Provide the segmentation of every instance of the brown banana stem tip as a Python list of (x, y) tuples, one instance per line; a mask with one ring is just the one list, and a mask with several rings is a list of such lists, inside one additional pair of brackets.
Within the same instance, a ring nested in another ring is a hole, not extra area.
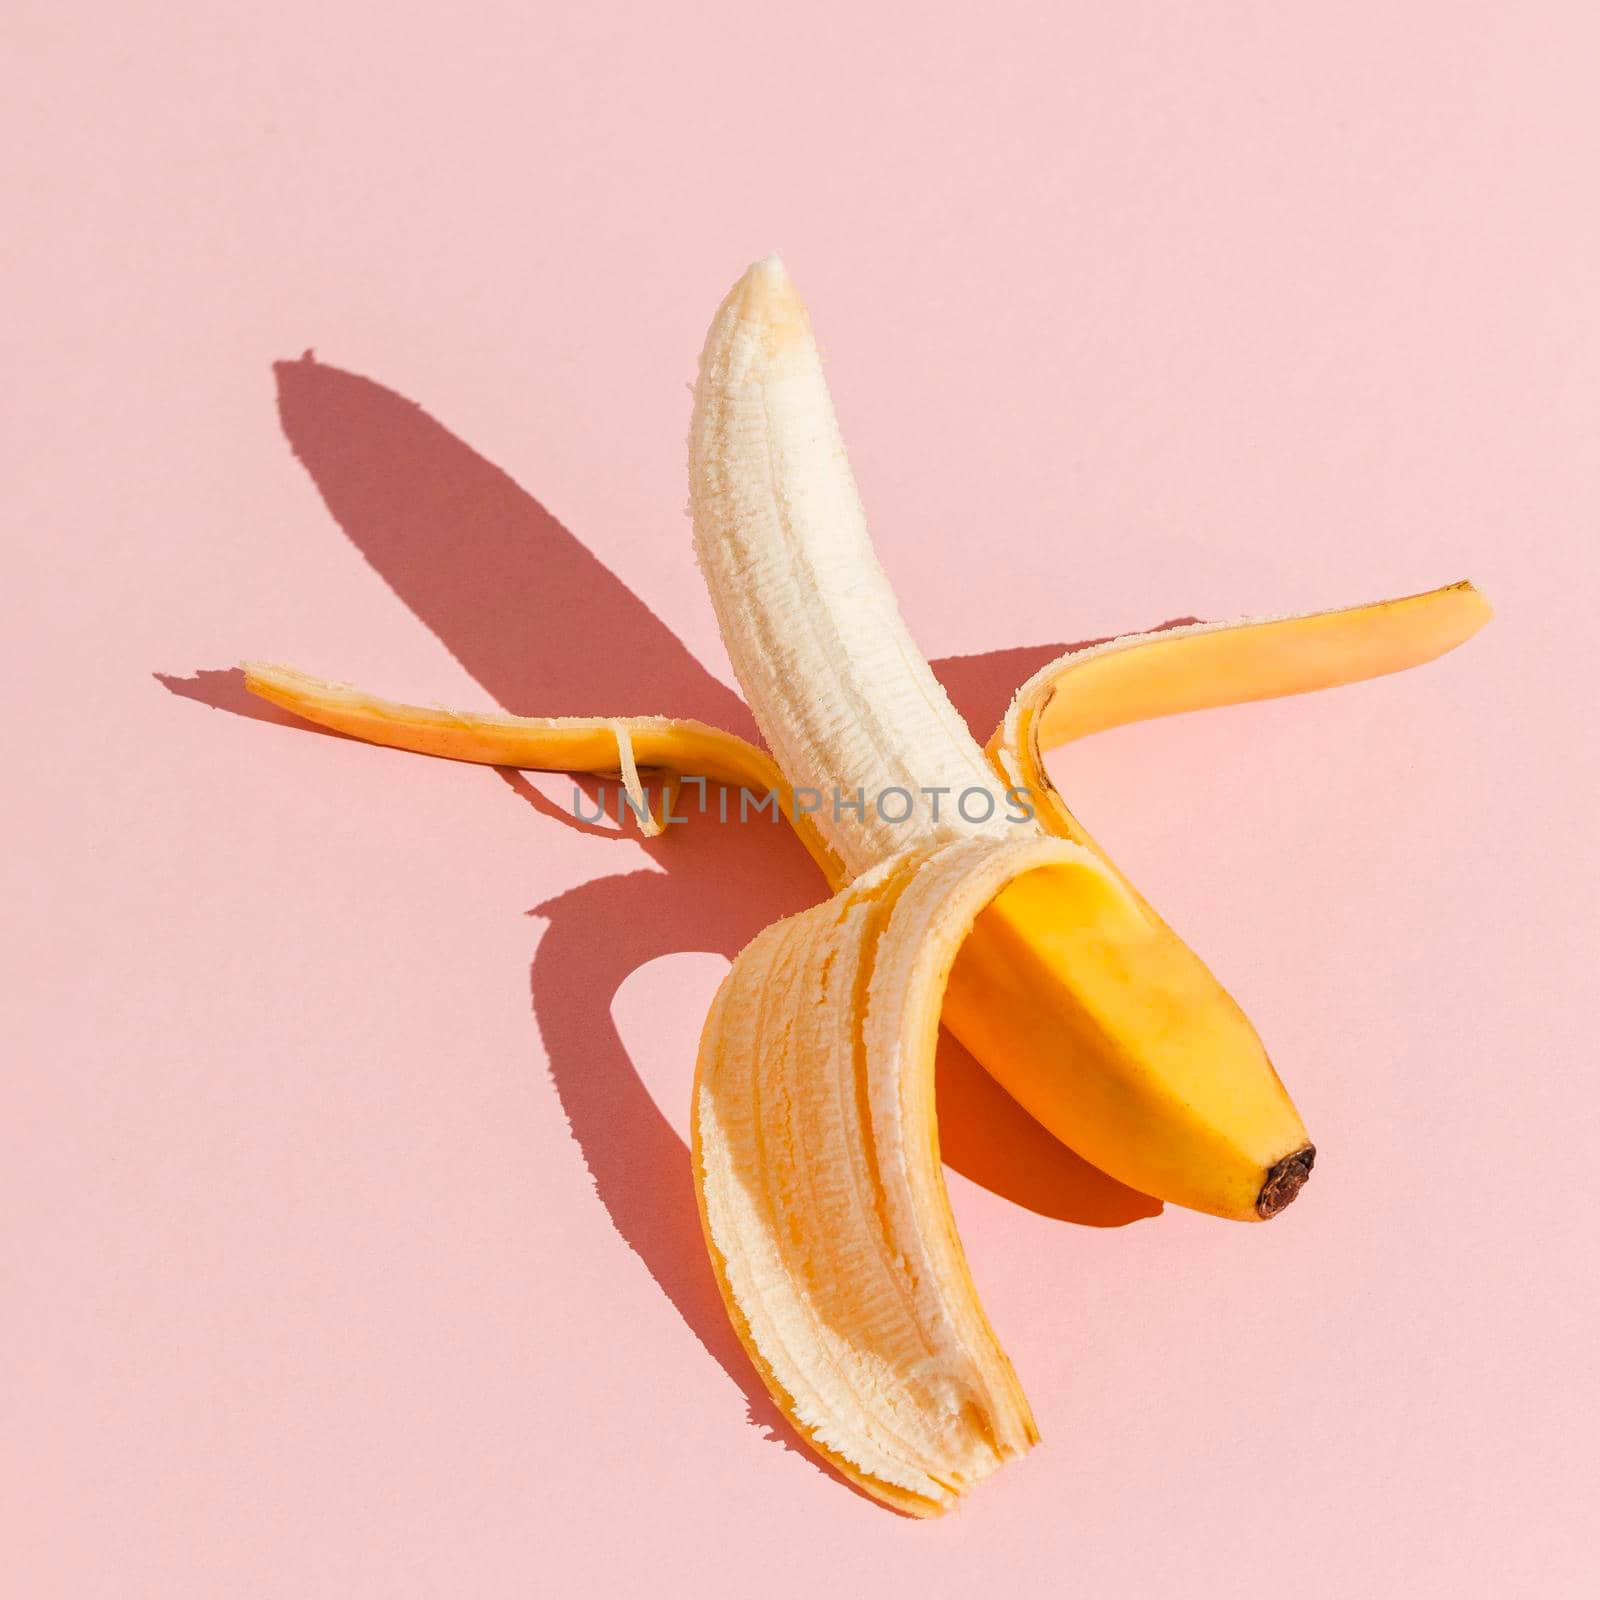
[(1286, 1208), (1295, 1198), (1308, 1179), (1315, 1161), (1316, 1152), (1313, 1146), (1308, 1145), (1277, 1163), (1268, 1171), (1266, 1181), (1260, 1191), (1256, 1204), (1257, 1213), (1263, 1219), (1270, 1219)]

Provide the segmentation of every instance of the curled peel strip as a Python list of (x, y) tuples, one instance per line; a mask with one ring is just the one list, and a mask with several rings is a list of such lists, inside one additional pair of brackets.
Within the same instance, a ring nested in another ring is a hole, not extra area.
[(694, 1099), (694, 1159), (703, 1220), (715, 1270), (741, 1338), (782, 1410), (823, 1455), (872, 1494), (916, 1515), (938, 1514), (967, 1489), (1038, 1439), (1027, 1401), (979, 1303), (952, 1218), (939, 1156), (934, 1094), (934, 1055), (943, 991), (952, 962), (976, 915), (1013, 877), (1046, 864), (1104, 877), (1106, 869), (1085, 850), (1062, 840), (1036, 839), (1008, 844), (976, 839), (883, 862), (824, 904), (769, 927), (739, 956), (716, 997), (702, 1038)]

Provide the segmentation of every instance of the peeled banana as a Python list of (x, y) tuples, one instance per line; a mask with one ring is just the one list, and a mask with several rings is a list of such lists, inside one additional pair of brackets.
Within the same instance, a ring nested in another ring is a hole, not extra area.
[(1229, 996), (1074, 820), (1044, 770), (1044, 753), (1070, 739), (1138, 718), (1325, 687), (1422, 663), (1465, 641), (1491, 614), (1470, 583), (1349, 610), (1131, 635), (1064, 656), (1023, 684), (986, 750), (975, 742), (911, 638), (872, 548), (805, 309), (777, 257), (752, 266), (719, 307), (701, 357), (688, 452), (695, 546), (731, 661), (771, 754), (707, 725), (655, 717), (538, 718), (459, 714), (395, 704), (282, 667), (247, 666), (251, 690), (316, 722), (381, 744), (496, 765), (618, 774), (637, 801), (642, 767), (773, 793), (835, 891), (830, 900), (770, 928), (737, 957), (703, 1029), (693, 1098), (694, 1166), (709, 1253), (734, 1326), (779, 1405), (819, 1452), (882, 1501), (916, 1515), (934, 1515), (1038, 1436), (1025, 1398), (977, 1299), (952, 1221), (938, 1156), (931, 1063), (941, 1019), (1032, 1114), (1096, 1165), (1144, 1192), (1221, 1216), (1253, 1221), (1280, 1213), (1308, 1178), (1316, 1153), (1252, 1026)]

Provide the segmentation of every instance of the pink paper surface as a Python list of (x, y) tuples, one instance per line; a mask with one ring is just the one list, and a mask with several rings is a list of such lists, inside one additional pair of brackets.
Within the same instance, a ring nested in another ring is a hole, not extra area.
[[(1594, 1589), (1596, 994), (1595, 537), (1599, 370), (1594, 10), (1578, 4), (793, 6), (24, 4), (5, 25), (7, 853), (0, 1546), (16, 1596), (1037, 1595), (1574, 1596)], [(404, 756), (304, 730), (246, 704), (228, 667), (261, 656), (421, 701), (542, 713), (679, 712), (745, 726), (690, 550), (683, 450), (696, 354), (715, 303), (747, 261), (777, 247), (810, 302), (879, 547), (916, 637), (945, 670), (982, 732), (1044, 647), (1173, 619), (1323, 608), (1475, 578), (1499, 617), (1461, 653), (1399, 679), (1125, 730), (1066, 752), (1053, 770), (1087, 825), (1242, 1000), (1295, 1093), (1322, 1154), (1306, 1196), (1271, 1227), (1239, 1227), (1139, 1201), (1080, 1168), (957, 1060), (943, 1085), (953, 1202), (981, 1292), (1034, 1404), (1045, 1442), (936, 1525), (886, 1515), (776, 1437), (704, 1266), (683, 1141), (695, 1038), (726, 961), (758, 928), (821, 892), (807, 859), (772, 828), (685, 827), (661, 847), (572, 827), (569, 783)]]

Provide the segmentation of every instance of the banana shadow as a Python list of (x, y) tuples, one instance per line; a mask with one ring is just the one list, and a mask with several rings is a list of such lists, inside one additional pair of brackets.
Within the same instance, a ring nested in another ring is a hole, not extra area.
[[(274, 365), (282, 430), (338, 525), (378, 574), (483, 687), (487, 701), (531, 714), (662, 714), (699, 719), (755, 739), (754, 723), (740, 697), (705, 670), (676, 635), (535, 498), (413, 402), (366, 378), (319, 362), (310, 354)], [(718, 821), (701, 815), (651, 841), (628, 835), (650, 866), (583, 884), (532, 909), (545, 924), (529, 970), (532, 1006), (557, 1095), (609, 1219), (701, 1342), (745, 1395), (751, 1420), (789, 1448), (799, 1447), (737, 1343), (718, 1295), (702, 1242), (687, 1149), (641, 1082), (610, 1016), (613, 997), (630, 972), (660, 955), (701, 950), (732, 957), (768, 923), (816, 902), (825, 892), (812, 863), (786, 828)], [(972, 1181), (1045, 1217), (1101, 1228), (1158, 1215), (1161, 1204), (1112, 1180), (1058, 1144), (947, 1036), (937, 1058), (940, 1135), (946, 1163)], [(1017, 684), (1070, 646), (1055, 644), (941, 659), (933, 667), (980, 738), (996, 724)], [(312, 726), (247, 694), (237, 668), (155, 676), (173, 694), (262, 722)], [(543, 816), (598, 833), (546, 799), (517, 773), (496, 776)], [(337, 675), (338, 663), (297, 663)], [(597, 651), (596, 638), (620, 643)]]

